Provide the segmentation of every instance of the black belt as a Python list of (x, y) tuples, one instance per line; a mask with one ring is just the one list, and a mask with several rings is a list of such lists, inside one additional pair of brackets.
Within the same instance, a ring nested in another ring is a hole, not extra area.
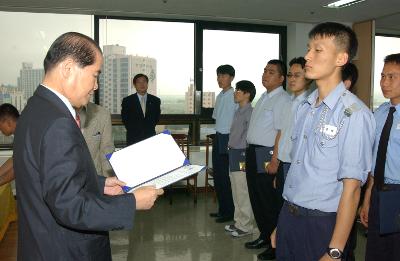
[(308, 209), (297, 205), (287, 201), (285, 201), (284, 204), (284, 206), (286, 206), (291, 214), (295, 216), (305, 216), (320, 217), (335, 216), (336, 214), (336, 212), (325, 212), (315, 209)]
[(400, 190), (400, 184), (383, 184), (382, 188), (378, 189), (380, 191), (395, 191)]
[(262, 145), (250, 144), (248, 144), (249, 147), (255, 147), (253, 148), (262, 147), (266, 147)]

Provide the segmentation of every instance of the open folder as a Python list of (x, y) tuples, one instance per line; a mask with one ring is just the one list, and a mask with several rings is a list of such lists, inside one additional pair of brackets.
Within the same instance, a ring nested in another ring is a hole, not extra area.
[(123, 188), (125, 192), (129, 192), (138, 187), (148, 185), (153, 185), (157, 188), (161, 188), (193, 175), (199, 172), (205, 168), (204, 166), (194, 165), (190, 165), (189, 161), (174, 140), (169, 131), (164, 132), (115, 152), (106, 156), (110, 163), (119, 180), (124, 181), (127, 185)]

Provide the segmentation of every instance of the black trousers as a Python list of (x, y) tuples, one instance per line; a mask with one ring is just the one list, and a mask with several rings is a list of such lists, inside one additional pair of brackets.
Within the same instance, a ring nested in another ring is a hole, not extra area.
[(369, 212), (368, 225), (368, 235), (366, 249), (366, 261), (391, 261), (400, 260), (400, 233), (396, 233), (384, 235), (380, 235), (379, 228), (379, 195), (375, 187), (372, 190), (372, 192)]
[(273, 181), (276, 175), (270, 175), (266, 173), (257, 173), (255, 149), (258, 145), (250, 145), (246, 150), (246, 176), (250, 200), (254, 215), (258, 228), (260, 231), (260, 238), (269, 241), (270, 239), (270, 235), (275, 228), (277, 224), (278, 215), (281, 207), (281, 202), (279, 193), (273, 186)]
[(229, 134), (223, 134), (217, 133), (213, 141), (212, 160), (213, 164), (214, 176), (214, 185), (217, 197), (218, 205), (219, 207), (218, 212), (220, 215), (233, 218), (234, 214), (234, 206), (231, 187), (231, 184), (229, 176), (229, 157), (227, 151), (227, 145), (229, 138)]

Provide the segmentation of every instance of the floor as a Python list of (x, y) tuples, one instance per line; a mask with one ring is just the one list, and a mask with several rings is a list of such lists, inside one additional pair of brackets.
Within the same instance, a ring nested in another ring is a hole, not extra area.
[[(216, 206), (211, 197), (206, 199), (204, 195), (200, 195), (196, 206), (190, 197), (184, 193), (173, 194), (173, 205), (169, 204), (168, 197), (161, 198), (156, 205), (151, 211), (141, 212), (137, 213), (135, 224), (135, 228), (131, 231), (111, 232), (111, 241), (113, 257), (113, 261), (121, 261), (142, 260), (151, 261), (155, 260), (170, 261), (216, 261), (227, 260), (232, 261), (253, 260), (257, 260), (256, 255), (264, 250), (248, 250), (244, 248), (244, 243), (258, 236), (258, 234), (237, 239), (232, 237), (224, 231), (224, 224), (216, 224), (213, 219), (208, 216), (208, 213), (216, 211)], [(365, 240), (360, 228), (356, 253), (356, 260), (364, 260)]]
[[(113, 261), (151, 261), (155, 260), (164, 261), (244, 261), (257, 260), (256, 255), (263, 250), (248, 250), (244, 248), (244, 243), (253, 238), (251, 236), (235, 239), (223, 231), (224, 224), (217, 224), (207, 214), (216, 210), (216, 206), (211, 197), (206, 199), (204, 194), (200, 194), (197, 205), (193, 204), (192, 197), (184, 193), (177, 192), (172, 195), (173, 202), (170, 206), (168, 194), (157, 201), (153, 209), (149, 211), (137, 212), (134, 229), (130, 231), (118, 231), (110, 233)], [(0, 261), (16, 261), (16, 253), (17, 225), (13, 222), (0, 245)], [(358, 238), (358, 244), (356, 252), (356, 261), (364, 260), (365, 239), (360, 228)]]

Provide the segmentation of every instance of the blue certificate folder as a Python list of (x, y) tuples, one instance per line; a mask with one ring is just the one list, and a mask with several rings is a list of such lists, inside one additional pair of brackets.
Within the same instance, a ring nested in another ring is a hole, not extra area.
[(266, 173), (265, 168), (266, 164), (268, 164), (271, 160), (273, 153), (273, 151), (274, 147), (256, 147), (255, 150), (256, 157), (257, 173)]
[(229, 163), (230, 171), (244, 171), (244, 165), (246, 158), (246, 154), (245, 149), (230, 149), (228, 150), (229, 156)]
[(380, 234), (385, 234), (396, 233), (400, 232), (400, 188), (396, 189), (387, 191), (381, 191), (377, 192), (379, 199), (379, 217), (380, 223), (379, 225), (380, 229)]
[(127, 185), (123, 188), (126, 193), (138, 187), (148, 185), (153, 185), (157, 188), (161, 188), (193, 175), (204, 169), (204, 166), (192, 165), (181, 150), (169, 132), (164, 132), (142, 141), (124, 148), (106, 156), (110, 163), (119, 180), (124, 181)]

